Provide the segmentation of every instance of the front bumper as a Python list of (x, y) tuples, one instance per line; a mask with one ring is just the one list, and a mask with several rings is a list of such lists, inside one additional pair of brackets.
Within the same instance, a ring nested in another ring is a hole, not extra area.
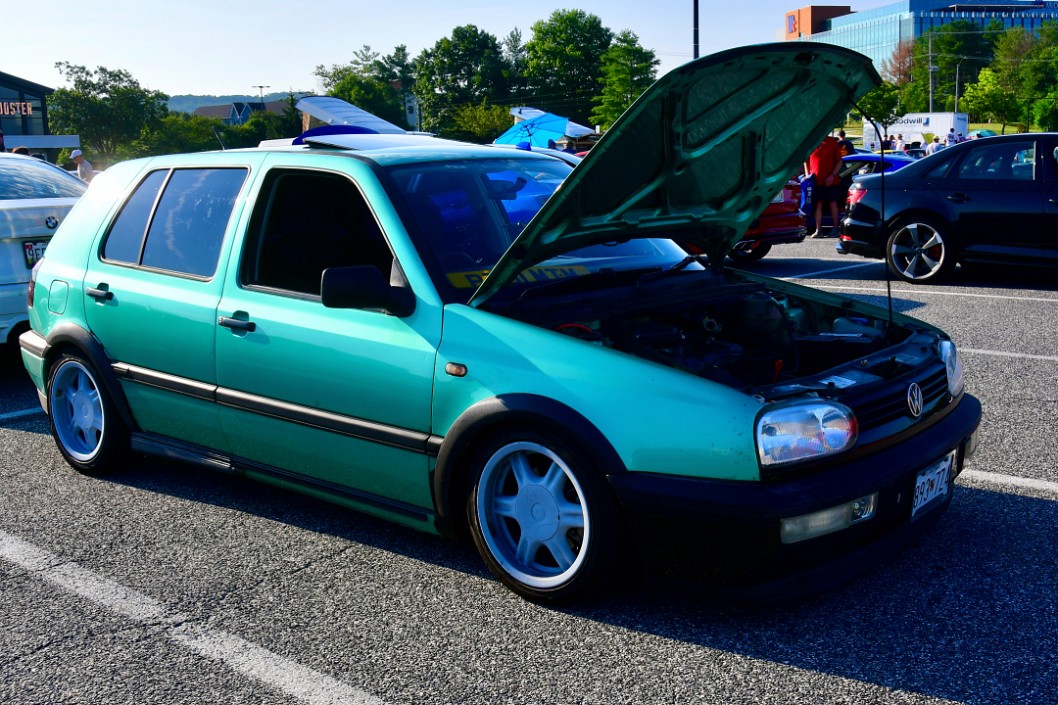
[[(609, 477), (624, 511), (626, 523), (649, 573), (708, 582), (713, 589), (728, 589), (741, 597), (758, 598), (793, 596), (817, 591), (845, 581), (878, 564), (935, 521), (950, 503), (952, 492), (910, 519), (917, 473), (956, 448), (958, 452), (952, 479), (961, 471), (966, 457), (972, 452), (981, 415), (980, 402), (966, 394), (948, 415), (918, 434), (873, 453), (818, 471), (768, 482), (740, 482), (696, 479), (635, 472)], [(877, 492), (879, 497), (875, 517), (838, 532), (792, 544), (782, 544), (779, 531), (780, 520), (832, 507)]]

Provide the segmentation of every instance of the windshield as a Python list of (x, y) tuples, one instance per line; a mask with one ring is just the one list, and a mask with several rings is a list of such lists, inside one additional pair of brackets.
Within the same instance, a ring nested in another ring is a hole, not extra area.
[(11, 200), (80, 197), (85, 192), (87, 185), (75, 177), (48, 163), (34, 158), (22, 158), (13, 157), (0, 159), (0, 200)]
[[(393, 167), (391, 173), (404, 200), (407, 224), (445, 302), (466, 302), (501, 256), (572, 170), (571, 166), (558, 159), (498, 159), (453, 161)], [(686, 253), (670, 241), (653, 239), (596, 245), (572, 251), (524, 270), (514, 284), (520, 291), (562, 280), (576, 278), (602, 270), (617, 270), (662, 268), (678, 262)]]

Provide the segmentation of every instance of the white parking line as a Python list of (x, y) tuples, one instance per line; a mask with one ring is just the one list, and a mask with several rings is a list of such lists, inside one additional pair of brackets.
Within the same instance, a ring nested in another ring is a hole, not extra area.
[(10, 534), (0, 531), (0, 558), (14, 564), (56, 586), (151, 629), (161, 628), (172, 641), (309, 705), (385, 705), (383, 700), (224, 631), (191, 624), (186, 617), (168, 613), (160, 602), (110, 580)]
[(995, 356), (1056, 362), (1058, 362), (1058, 356), (1048, 355), (1040, 355), (1010, 352), (958, 347), (959, 353), (970, 353)]
[(959, 479), (974, 481), (1007, 491), (1012, 494), (1019, 494), (1018, 490), (1030, 490), (1052, 494), (1058, 497), (1058, 482), (1049, 481), (975, 470), (965, 470), (959, 475)]
[(0, 413), (0, 423), (11, 420), (37, 415), (43, 415), (44, 413), (43, 409), (38, 406), (38, 407), (10, 412)]
[[(962, 298), (974, 298), (1053, 303), (1058, 304), (1058, 298), (1052, 298), (989, 294), (980, 294), (937, 290), (931, 288), (921, 287), (913, 289), (901, 288), (894, 288), (892, 294), (897, 294), (943, 296), (952, 296)], [(885, 296), (887, 290), (883, 287), (865, 287), (834, 285), (813, 285), (813, 288), (832, 290), (851, 291), (871, 293)], [(818, 272), (811, 274), (798, 276), (811, 276), (824, 272)], [(786, 279), (791, 279), (796, 277), (787, 277)]]
[[(792, 280), (815, 276), (819, 275), (828, 274), (835, 272), (872, 266), (877, 266), (878, 262), (872, 262), (857, 264), (834, 268), (831, 268), (803, 274), (786, 277), (781, 278), (785, 280)], [(837, 289), (842, 287), (833, 287)]]

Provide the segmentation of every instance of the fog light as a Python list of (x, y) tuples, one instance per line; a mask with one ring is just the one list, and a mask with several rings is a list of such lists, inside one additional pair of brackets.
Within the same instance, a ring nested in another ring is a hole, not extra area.
[(780, 534), (782, 543), (789, 544), (806, 540), (845, 529), (852, 525), (872, 518), (876, 510), (878, 493), (873, 494), (837, 506), (796, 517), (781, 519)]

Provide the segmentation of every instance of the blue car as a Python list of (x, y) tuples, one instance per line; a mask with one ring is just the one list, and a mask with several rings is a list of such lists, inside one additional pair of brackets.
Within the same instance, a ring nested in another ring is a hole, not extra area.
[(898, 170), (917, 161), (914, 157), (898, 152), (886, 152), (885, 154), (873, 153), (858, 153), (842, 157), (843, 165), (840, 175), (842, 179), (847, 182), (857, 176)]

